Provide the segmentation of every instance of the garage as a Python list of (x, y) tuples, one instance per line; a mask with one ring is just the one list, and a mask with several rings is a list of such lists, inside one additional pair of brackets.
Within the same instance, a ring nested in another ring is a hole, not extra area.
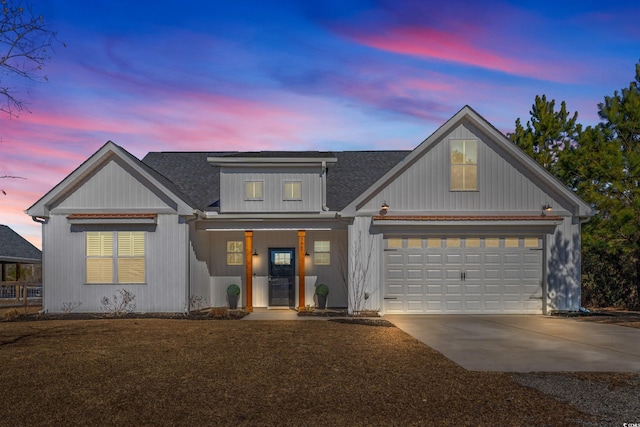
[(476, 237), (384, 236), (384, 251), (383, 312), (388, 313), (403, 313), (426, 314), (432, 313), (541, 314), (543, 310), (543, 253), (542, 238), (538, 236)]

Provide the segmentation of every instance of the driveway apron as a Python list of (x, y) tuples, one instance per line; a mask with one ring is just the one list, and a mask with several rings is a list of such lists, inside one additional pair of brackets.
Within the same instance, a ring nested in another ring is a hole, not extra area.
[(468, 370), (477, 371), (527, 372), (640, 372), (640, 329), (563, 318), (538, 315), (385, 315), (385, 318), (404, 331)]

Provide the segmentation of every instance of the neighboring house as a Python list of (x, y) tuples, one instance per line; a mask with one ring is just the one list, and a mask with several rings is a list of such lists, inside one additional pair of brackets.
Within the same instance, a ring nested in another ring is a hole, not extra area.
[[(0, 284), (11, 285), (11, 289), (5, 286), (0, 289), (0, 298), (4, 298), (9, 294), (15, 297), (15, 291), (13, 287), (17, 282), (22, 282), (30, 277), (21, 277), (22, 270), (21, 266), (25, 264), (33, 266), (39, 266), (42, 262), (42, 255), (41, 251), (9, 227), (5, 225), (0, 225)], [(11, 277), (8, 276), (9, 265), (13, 265), (12, 270)], [(31, 276), (36, 276), (34, 269), (32, 269)]]
[(384, 313), (547, 313), (553, 310), (577, 310), (580, 306), (580, 225), (591, 216), (591, 208), (535, 162), (467, 105), (412, 151), (276, 152), (151, 152), (141, 161), (110, 141), (25, 212), (43, 224), (45, 310), (60, 313), (65, 303), (81, 303), (81, 311), (100, 311), (100, 299), (125, 288), (135, 294), (139, 312), (175, 312), (187, 310), (194, 299), (205, 299), (210, 306), (226, 305), (226, 287), (233, 282), (241, 286), (241, 305), (250, 311), (255, 307), (299, 307), (314, 304), (314, 286), (322, 282), (330, 287), (328, 306), (377, 309)]

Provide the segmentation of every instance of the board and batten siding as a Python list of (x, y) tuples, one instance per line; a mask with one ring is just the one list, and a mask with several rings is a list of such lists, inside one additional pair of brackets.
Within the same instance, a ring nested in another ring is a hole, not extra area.
[[(220, 211), (224, 213), (237, 212), (318, 212), (322, 210), (322, 190), (321, 171), (317, 168), (278, 168), (256, 168), (249, 171), (243, 168), (221, 168), (220, 177)], [(245, 185), (246, 181), (263, 181), (263, 200), (245, 200)], [(283, 187), (285, 181), (301, 181), (301, 192), (302, 200), (284, 200), (283, 193)]]
[(581, 267), (580, 244), (581, 223), (567, 216), (556, 229), (554, 234), (546, 235), (546, 282), (547, 286), (546, 295), (546, 305), (547, 311), (560, 310), (578, 311), (581, 306)]
[[(512, 211), (541, 211), (542, 206), (549, 202), (555, 209), (560, 208), (559, 202), (549, 193), (543, 191), (535, 180), (519, 171), (500, 147), (476, 128), (463, 122), (422, 156), (359, 209), (364, 210), (379, 210), (384, 201), (390, 206), (389, 213), (408, 211), (474, 212), (474, 211), (502, 213)], [(478, 191), (450, 191), (450, 149), (449, 140), (472, 139), (478, 141)]]
[(175, 204), (158, 192), (151, 191), (148, 186), (143, 184), (140, 180), (141, 178), (124, 163), (116, 159), (107, 163), (94, 174), (84, 181), (81, 186), (52, 208), (52, 212), (59, 211), (67, 211), (82, 208), (89, 210), (98, 210), (106, 208), (111, 211), (121, 209), (161, 209), (169, 207), (175, 208)]
[[(187, 255), (185, 249), (187, 226), (179, 220), (178, 215), (158, 215), (158, 222), (153, 231), (146, 231), (146, 284), (125, 285), (119, 284), (111, 284), (89, 285), (85, 284), (85, 230), (117, 230), (126, 226), (70, 226), (65, 215), (51, 215), (48, 222), (43, 229), (43, 249), (46, 256), (45, 284), (43, 308), (50, 313), (59, 313), (64, 311), (65, 305), (81, 303), (73, 312), (101, 312), (103, 307), (100, 301), (104, 297), (113, 298), (123, 288), (135, 294), (136, 312), (181, 312), (185, 309)], [(123, 229), (150, 229), (149, 225), (139, 226), (131, 225)]]
[[(354, 297), (354, 292), (359, 293), (363, 290), (370, 295), (363, 305), (362, 309), (378, 310), (382, 309), (382, 294), (383, 260), (382, 253), (384, 245), (382, 233), (371, 234), (372, 217), (367, 216), (354, 217), (353, 223), (348, 226), (348, 243), (349, 253), (348, 257), (349, 269), (349, 293), (348, 297), (351, 301)], [(353, 302), (349, 302), (349, 311), (354, 307)]]

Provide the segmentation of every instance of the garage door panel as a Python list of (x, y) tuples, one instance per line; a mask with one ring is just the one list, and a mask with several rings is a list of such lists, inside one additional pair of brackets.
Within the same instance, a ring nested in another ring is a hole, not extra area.
[(386, 292), (387, 296), (404, 296), (404, 286), (405, 285), (401, 284), (388, 283), (386, 287)]
[(424, 304), (422, 300), (409, 300), (407, 303), (407, 311), (409, 312), (416, 313), (420, 313), (424, 311)]
[(429, 280), (439, 280), (443, 279), (444, 275), (444, 273), (442, 269), (427, 269), (427, 277), (425, 277)]
[(424, 258), (422, 254), (409, 253), (408, 255), (407, 253), (407, 264), (410, 265), (424, 265)]
[(465, 295), (470, 296), (478, 297), (482, 295), (483, 286), (480, 284), (466, 284), (465, 287)]
[(392, 281), (404, 280), (404, 270), (400, 269), (387, 269), (387, 273), (386, 276), (387, 280)]
[(407, 280), (422, 280), (424, 275), (424, 271), (421, 269), (414, 269), (411, 268), (407, 269)]
[(426, 264), (429, 265), (444, 265), (444, 259), (443, 254), (439, 254), (429, 253), (426, 256)]
[(425, 287), (425, 294), (430, 297), (435, 296), (440, 296), (444, 295), (443, 288), (443, 286), (439, 284), (427, 284)]
[(392, 252), (386, 252), (387, 265), (394, 266), (400, 266), (404, 265), (404, 256), (402, 253)]
[(406, 288), (408, 290), (407, 291), (406, 295), (411, 297), (412, 296), (418, 296), (422, 297), (424, 294), (423, 288), (422, 284), (408, 284)]
[(460, 284), (447, 284), (445, 287), (445, 295), (462, 295), (462, 285)]
[(520, 265), (522, 262), (522, 256), (518, 253), (508, 253), (504, 254), (504, 264), (507, 265)]
[(462, 265), (462, 255), (459, 253), (447, 253), (444, 258), (447, 265)]
[(465, 238), (452, 239), (450, 245), (448, 239), (438, 240), (448, 243), (442, 247), (427, 244), (421, 235), (406, 239), (421, 240), (422, 246), (415, 245), (384, 252), (385, 272), (385, 297), (398, 299), (384, 299), (385, 313), (540, 313), (542, 309), (542, 250), (532, 250), (532, 246), (513, 246), (514, 242), (524, 242), (523, 237), (509, 237), (510, 246), (506, 247), (505, 238), (491, 238), (491, 245), (486, 245), (486, 239), (472, 239), (471, 247)]

